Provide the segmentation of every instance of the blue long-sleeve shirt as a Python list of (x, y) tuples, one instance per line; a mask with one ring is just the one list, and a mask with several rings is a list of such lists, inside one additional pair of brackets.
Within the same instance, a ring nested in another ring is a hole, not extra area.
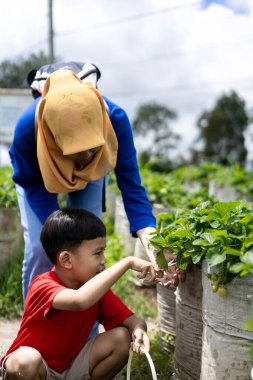
[[(136, 237), (136, 231), (142, 228), (150, 226), (155, 227), (156, 223), (145, 190), (141, 184), (132, 132), (129, 120), (125, 111), (105, 97), (104, 99), (108, 106), (110, 119), (118, 140), (118, 146), (117, 163), (115, 168), (115, 172), (118, 186), (121, 191), (125, 208), (130, 224), (130, 232)], [(35, 133), (35, 111), (39, 98), (37, 98), (25, 111), (18, 121), (15, 129), (14, 138), (9, 151), (14, 172), (13, 177), (14, 182), (23, 187), (28, 203), (43, 225), (48, 216), (54, 211), (58, 209), (57, 194), (50, 193), (46, 190), (40, 170), (37, 155), (37, 151)]]

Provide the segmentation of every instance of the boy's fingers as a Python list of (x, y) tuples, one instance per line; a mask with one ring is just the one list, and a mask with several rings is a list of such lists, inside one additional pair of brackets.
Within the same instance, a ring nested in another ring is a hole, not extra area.
[(149, 353), (150, 349), (150, 346), (148, 336), (146, 340), (145, 338), (143, 341), (143, 343), (133, 342), (131, 346), (132, 350), (137, 353), (143, 355), (144, 353), (144, 347)]
[(138, 328), (133, 332), (132, 337), (132, 346), (131, 346), (133, 350), (134, 351), (142, 355), (144, 354), (144, 347), (149, 353), (150, 347), (150, 343), (149, 338), (147, 334), (144, 330)]
[(147, 271), (142, 270), (137, 276), (138, 278), (142, 279), (146, 277), (147, 275)]
[(142, 348), (142, 345), (141, 345), (137, 343), (137, 345), (135, 342), (133, 351), (137, 353), (142, 355), (143, 353), (144, 355), (144, 352)]
[(145, 282), (150, 283), (154, 282), (156, 280), (157, 276), (155, 269), (154, 270), (153, 266), (151, 266), (142, 269), (140, 275), (139, 273), (138, 278), (143, 279), (145, 278)]
[(150, 350), (150, 341), (147, 335), (145, 334), (144, 333), (143, 340), (143, 344), (145, 348), (149, 353)]
[(148, 273), (150, 277), (148, 281), (153, 282), (156, 280), (157, 276), (155, 269), (154, 270), (153, 266), (151, 266), (148, 272)]

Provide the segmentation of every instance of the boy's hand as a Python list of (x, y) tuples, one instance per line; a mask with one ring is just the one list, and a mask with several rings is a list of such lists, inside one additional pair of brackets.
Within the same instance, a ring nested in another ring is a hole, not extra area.
[(138, 278), (143, 279), (146, 284), (150, 284), (155, 282), (157, 279), (157, 277), (159, 274), (155, 269), (153, 264), (150, 262), (136, 257), (132, 257), (131, 265), (131, 269), (141, 273), (138, 274)]
[(136, 328), (133, 333), (132, 336), (131, 349), (138, 354), (139, 354), (143, 355), (144, 353), (142, 346), (149, 352), (150, 348), (150, 343), (149, 338), (147, 334), (144, 330), (140, 328)]

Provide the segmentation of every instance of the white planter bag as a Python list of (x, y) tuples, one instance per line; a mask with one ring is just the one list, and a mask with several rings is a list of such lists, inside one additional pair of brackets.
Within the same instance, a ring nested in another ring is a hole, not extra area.
[(203, 341), (202, 357), (201, 380), (217, 380), (225, 378), (232, 380), (238, 380), (250, 379), (250, 373), (252, 365), (252, 359), (249, 354), (250, 347), (253, 343), (253, 331), (246, 331), (244, 325), (245, 321), (253, 315), (253, 275), (248, 275), (241, 278), (237, 277), (230, 283), (226, 285), (227, 291), (226, 297), (222, 298), (216, 293), (212, 293), (210, 280), (207, 278), (206, 273), (211, 273), (211, 269), (204, 260), (202, 267), (203, 303), (203, 320), (204, 324)]
[[(201, 273), (201, 269), (194, 264), (191, 271), (186, 274), (186, 280), (184, 283), (180, 283), (176, 292), (176, 340), (174, 358), (174, 379), (179, 380), (199, 380), (200, 376), (201, 362), (202, 334), (203, 329), (202, 314), (202, 294)], [(204, 379), (209, 380), (209, 378)]]
[(159, 334), (161, 338), (162, 344), (165, 350), (170, 350), (171, 346), (175, 346), (176, 326), (176, 302), (175, 287), (171, 286), (167, 288), (157, 283), (157, 304), (158, 312), (159, 330)]
[(125, 251), (130, 255), (132, 255), (133, 254), (136, 241), (136, 239), (131, 236), (129, 222), (124, 208), (123, 201), (121, 196), (117, 196), (116, 198), (115, 209), (115, 218), (114, 231), (119, 237), (121, 243), (124, 247)]

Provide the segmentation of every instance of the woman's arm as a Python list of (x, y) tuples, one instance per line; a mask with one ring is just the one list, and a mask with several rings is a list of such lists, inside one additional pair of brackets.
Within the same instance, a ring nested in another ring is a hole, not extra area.
[(152, 208), (144, 188), (141, 184), (141, 180), (137, 160), (132, 131), (130, 123), (126, 113), (123, 109), (110, 101), (109, 99), (105, 98), (106, 103), (108, 104), (110, 117), (114, 129), (118, 140), (118, 151), (117, 164), (115, 170), (116, 177), (119, 189), (121, 190), (124, 205), (130, 225), (130, 231), (135, 237), (137, 231), (146, 227), (156, 227), (156, 220), (152, 213)]

